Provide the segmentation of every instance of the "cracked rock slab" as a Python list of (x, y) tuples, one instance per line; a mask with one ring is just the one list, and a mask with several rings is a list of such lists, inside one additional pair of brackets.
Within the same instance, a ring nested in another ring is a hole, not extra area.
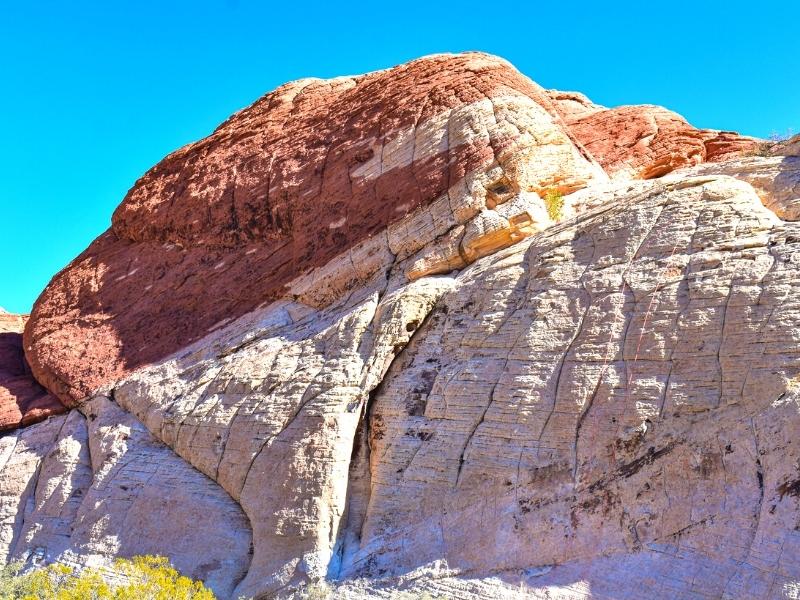
[(796, 228), (767, 210), (751, 187), (730, 177), (703, 178), (653, 184), (626, 202), (612, 202), (478, 262), (462, 273), (384, 379), (369, 415), (369, 457), (358, 503), (365, 505), (357, 548), (341, 570), (349, 577), (398, 578), (437, 561), (445, 561), (451, 577), (498, 572), (519, 582), (526, 569), (543, 569), (527, 583), (544, 598), (544, 590), (586, 584), (578, 597), (633, 597), (623, 591), (648, 588), (648, 596), (781, 597), (800, 574), (793, 549), (800, 541), (793, 524), (798, 516), (798, 497), (791, 495), (800, 411), (795, 383), (800, 372), (800, 351), (794, 337), (800, 318), (795, 296), (798, 284)]
[(249, 522), (237, 504), (214, 482), (202, 475), (155, 438), (137, 420), (102, 395), (84, 404), (83, 408), (1, 437), (2, 461), (0, 480), (1, 503), (0, 550), (6, 560), (19, 559), (42, 563), (60, 562), (72, 566), (107, 566), (114, 558), (150, 554), (168, 556), (173, 565), (186, 575), (202, 580), (222, 598), (228, 597), (249, 566), (251, 535)]

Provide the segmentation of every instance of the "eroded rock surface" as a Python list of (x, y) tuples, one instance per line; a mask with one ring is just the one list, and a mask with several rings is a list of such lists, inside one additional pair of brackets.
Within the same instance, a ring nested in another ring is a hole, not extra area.
[[(569, 192), (606, 175), (574, 144), (545, 91), (502, 60), (480, 53), (427, 57), (396, 68), (357, 77), (297, 81), (278, 88), (221, 125), (211, 136), (170, 155), (138, 181), (114, 214), (111, 227), (52, 281), (35, 305), (26, 333), (27, 356), (38, 379), (68, 404), (89, 395), (96, 388), (199, 339), (220, 322), (232, 320), (269, 301), (287, 296), (286, 287), (292, 280), (364, 243), (382, 243), (385, 256), (394, 251), (386, 227), (438, 200), (446, 206), (403, 235), (407, 241), (466, 222), (486, 206), (484, 199), (489, 193), (501, 199), (553, 189)], [(387, 267), (388, 258), (370, 268)]]
[(65, 408), (57, 398), (51, 394), (35, 380), (24, 356), (22, 334), (26, 319), (25, 315), (12, 314), (0, 309), (0, 432), (40, 421), (48, 416), (64, 412)]
[(568, 227), (558, 227), (483, 260), (462, 273), (386, 376), (371, 410), (365, 494), (358, 547), (343, 571), (351, 576), (398, 576), (440, 559), (459, 573), (540, 571), (526, 583), (541, 591), (579, 576), (587, 585), (582, 597), (627, 597), (619, 591), (648, 589), (648, 597), (781, 597), (800, 573), (794, 549), (800, 542), (795, 526), (799, 500), (787, 492), (794, 485), (800, 417), (796, 379), (800, 371), (800, 351), (794, 338), (800, 317), (796, 301), (798, 230), (763, 207), (750, 186), (729, 178), (703, 178), (650, 186), (644, 193), (601, 208)]
[[(0, 546), (7, 557), (40, 553), (46, 559), (84, 564), (119, 553), (167, 553), (186, 573), (209, 580), (222, 597), (289, 597), (304, 585), (323, 578), (336, 583), (336, 598), (389, 597), (399, 590), (462, 598), (639, 598), (785, 598), (798, 592), (800, 421), (800, 272), (796, 156), (763, 157), (755, 139), (697, 128), (658, 106), (605, 108), (576, 93), (541, 89), (500, 59), (474, 53), (431, 57), (367, 76), (288, 83), (232, 117), (208, 138), (170, 155), (140, 180), (114, 215), (112, 228), (55, 278), (38, 302), (24, 339), (35, 374), (76, 411), (0, 438)], [(166, 543), (158, 535), (153, 514), (173, 514)]]
[[(750, 184), (727, 177), (707, 176), (638, 184), (637, 192), (609, 202), (476, 263), (456, 276), (425, 276), (409, 284), (399, 273), (377, 281), (343, 303), (319, 310), (283, 301), (221, 328), (169, 360), (134, 374), (115, 387), (115, 397), (181, 456), (225, 487), (254, 522), (254, 559), (238, 594), (276, 593), (304, 580), (321, 577), (396, 581), (438, 561), (448, 568), (433, 589), (450, 593), (499, 585), (469, 583), (476, 573), (501, 573), (506, 582), (517, 578), (535, 598), (549, 588), (588, 582), (575, 597), (612, 595), (627, 584), (648, 585), (653, 597), (699, 594), (732, 597), (765, 597), (792, 584), (799, 568), (778, 547), (794, 547), (798, 499), (789, 492), (794, 484), (794, 439), (800, 427), (796, 383), (800, 368), (797, 345), (787, 333), (797, 330), (797, 228), (765, 208)], [(343, 584), (346, 593), (378, 594), (380, 590)]]
[(796, 135), (788, 139), (780, 142), (774, 145), (770, 148), (771, 154), (782, 156), (800, 156), (800, 135)]
[(724, 162), (703, 164), (693, 168), (680, 171), (669, 176), (669, 178), (675, 180), (694, 175), (730, 175), (751, 184), (759, 196), (763, 204), (783, 220), (790, 221), (800, 221), (800, 155), (790, 156), (778, 156), (769, 157), (753, 156), (742, 156)]
[(729, 132), (695, 129), (682, 116), (661, 107), (648, 105), (624, 106), (605, 110), (564, 108), (565, 104), (561, 99), (560, 105), (568, 126), (577, 138), (610, 175), (623, 179), (635, 178), (646, 179), (662, 176), (678, 168), (696, 165), (706, 161), (720, 160), (753, 151), (758, 146), (758, 140)]
[(251, 533), (249, 523), (239, 507), (218, 485), (201, 474), (154, 438), (140, 423), (105, 397), (97, 397), (77, 410), (0, 437), (0, 556), (4, 559), (21, 559), (39, 564), (57, 561), (77, 567), (85, 565), (105, 565), (113, 558), (148, 554), (165, 555), (184, 573), (203, 580), (222, 597), (227, 597), (249, 568)]

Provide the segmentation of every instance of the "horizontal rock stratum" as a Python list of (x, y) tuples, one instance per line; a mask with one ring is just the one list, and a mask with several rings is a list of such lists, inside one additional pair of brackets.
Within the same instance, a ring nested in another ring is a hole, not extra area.
[(37, 302), (24, 332), (25, 355), (37, 380), (74, 411), (9, 433), (0, 442), (0, 549), (6, 557), (89, 564), (136, 553), (166, 554), (181, 569), (208, 582), (221, 597), (289, 598), (310, 583), (326, 579), (337, 598), (386, 597), (398, 591), (462, 598), (792, 598), (800, 591), (800, 347), (800, 160), (793, 140), (776, 146), (733, 133), (694, 128), (677, 114), (656, 106), (601, 107), (579, 93), (544, 90), (497, 57), (470, 53), (428, 57), (364, 76), (290, 82), (234, 115), (207, 138), (169, 155), (136, 183), (115, 213), (111, 228), (53, 279)]

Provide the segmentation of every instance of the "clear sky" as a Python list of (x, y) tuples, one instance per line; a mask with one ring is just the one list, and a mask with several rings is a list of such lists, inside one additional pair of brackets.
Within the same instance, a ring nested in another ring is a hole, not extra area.
[(543, 86), (584, 92), (601, 105), (653, 103), (678, 111), (696, 126), (735, 130), (762, 137), (800, 130), (800, 47), (797, 36), (800, 8), (798, 1), (657, 2), (549, 1), (374, 2), (348, 6), (343, 2), (223, 0), (54, 1), (0, 0), (0, 280), (0, 305), (13, 312), (27, 312), (49, 279), (109, 226), (111, 213), (136, 179), (168, 152), (206, 135), (227, 116), (283, 82), (305, 76), (327, 77), (385, 68), (425, 54), (447, 51), (482, 50), (503, 56)]

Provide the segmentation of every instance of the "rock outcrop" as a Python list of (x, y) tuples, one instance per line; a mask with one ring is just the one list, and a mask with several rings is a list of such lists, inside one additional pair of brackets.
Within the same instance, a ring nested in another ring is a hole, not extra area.
[(657, 106), (643, 105), (604, 109), (587, 103), (583, 99), (573, 100), (567, 97), (556, 96), (560, 110), (570, 130), (612, 177), (626, 179), (648, 179), (662, 176), (678, 168), (695, 165), (708, 161), (714, 161), (753, 151), (758, 145), (758, 140), (729, 132), (695, 129), (678, 114)]
[(63, 405), (34, 379), (23, 353), (22, 333), (26, 319), (26, 315), (15, 315), (0, 309), (0, 432), (40, 421), (51, 415), (65, 412)]
[(781, 156), (800, 156), (800, 135), (796, 135), (794, 136), (770, 146), (770, 154)]
[(800, 147), (792, 155), (767, 157), (751, 156), (740, 156), (724, 162), (704, 164), (690, 169), (682, 170), (669, 176), (673, 178), (678, 178), (696, 175), (730, 175), (743, 180), (751, 185), (759, 196), (763, 204), (784, 221), (800, 221)]
[(193, 469), (153, 436), (135, 419), (105, 397), (99, 396), (68, 415), (57, 416), (0, 438), (0, 559), (19, 559), (41, 564), (57, 561), (74, 567), (104, 565), (116, 557), (149, 554), (166, 555), (184, 573), (204, 580), (219, 596), (227, 598), (249, 567), (251, 534), (249, 523), (241, 510), (219, 486)]
[[(290, 597), (300, 586), (323, 578), (335, 583), (338, 598), (385, 597), (399, 589), (460, 598), (599, 598), (752, 597), (790, 597), (797, 592), (800, 507), (800, 346), (800, 236), (796, 156), (757, 157), (758, 141), (729, 133), (695, 129), (674, 113), (648, 106), (607, 109), (574, 92), (545, 91), (498, 58), (473, 53), (430, 57), (366, 76), (288, 83), (232, 117), (208, 138), (172, 154), (137, 182), (115, 214), (111, 228), (52, 281), (37, 303), (25, 333), (25, 352), (37, 378), (75, 410), (0, 438), (0, 550), (7, 556), (85, 564), (117, 554), (166, 553), (180, 568), (211, 583), (221, 597)], [(168, 522), (170, 535), (155, 534), (155, 514)]]
[(299, 81), (282, 86), (229, 119), (208, 138), (171, 154), (139, 180), (113, 215), (112, 227), (53, 280), (36, 304), (26, 332), (27, 355), (36, 377), (68, 404), (132, 370), (161, 359), (213, 329), (270, 301), (293, 295), (286, 287), (291, 281), (338, 258), (348, 264), (347, 254), (366, 246), (380, 257), (363, 258), (337, 277), (365, 281), (394, 255), (407, 253), (458, 226), (478, 217), (477, 230), (496, 226), (491, 207), (521, 195), (522, 204), (542, 205), (535, 193), (550, 189), (570, 192), (606, 175), (570, 138), (545, 91), (502, 60), (479, 54), (428, 57), (396, 68), (359, 77)]

